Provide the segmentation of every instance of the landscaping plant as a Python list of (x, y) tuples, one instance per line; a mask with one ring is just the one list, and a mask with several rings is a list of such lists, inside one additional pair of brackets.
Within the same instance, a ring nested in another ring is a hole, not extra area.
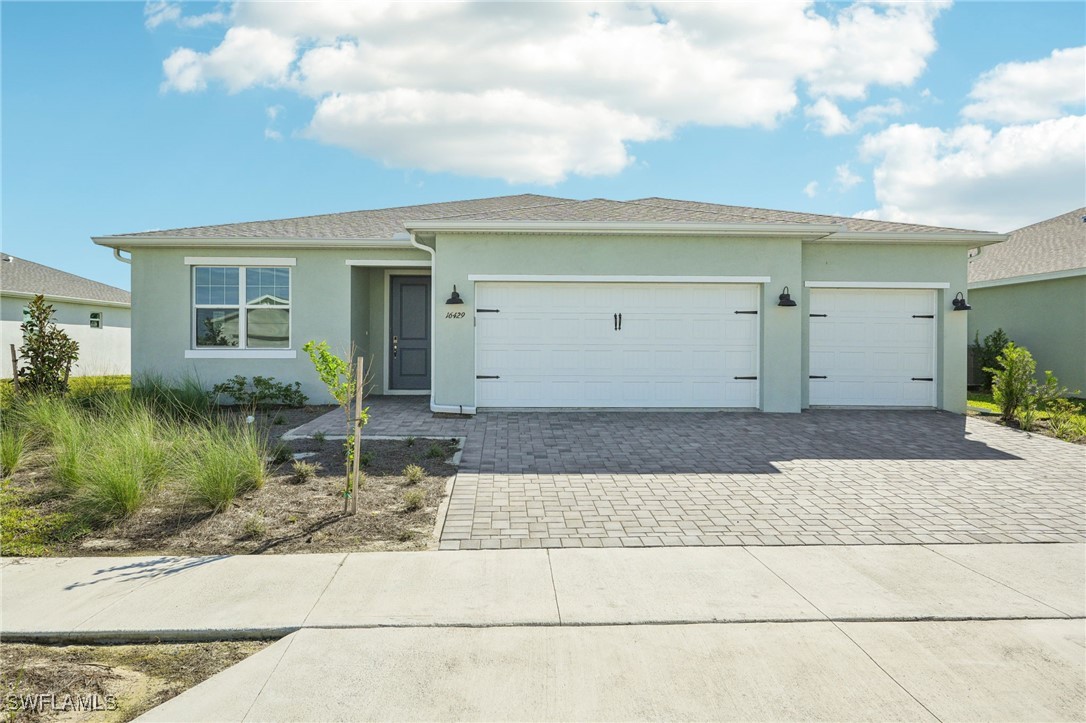
[(1043, 381), (1039, 382), (1035, 380), (1036, 363), (1028, 349), (1009, 342), (997, 358), (998, 368), (989, 368), (993, 378), (993, 399), (1000, 408), (1002, 421), (1006, 423), (1017, 421), (1022, 429), (1029, 431), (1033, 430), (1041, 410), (1056, 400), (1066, 397), (1071, 391), (1059, 385), (1058, 380), (1050, 371), (1045, 371)]
[(991, 368), (998, 364), (998, 358), (1002, 351), (1011, 341), (1003, 330), (1000, 328), (987, 335), (981, 343), (978, 330), (973, 345), (975, 360), (981, 371), (981, 383), (984, 390), (991, 390), (993, 383), (993, 374)]
[(9, 422), (0, 429), (0, 476), (6, 477), (14, 473), (20, 465), (27, 437), (26, 433)]
[(58, 327), (54, 319), (54, 307), (45, 302), (43, 295), (37, 295), (29, 302), (27, 319), (20, 326), (24, 342), (19, 350), (19, 365), (16, 375), (18, 392), (29, 394), (62, 395), (67, 392), (72, 364), (77, 360), (79, 345)]
[(253, 410), (262, 406), (280, 406), (303, 407), (309, 398), (301, 391), (300, 382), (288, 383), (277, 382), (274, 377), (253, 376), (251, 384), (246, 376), (238, 375), (212, 387), (217, 402), (221, 396), (225, 395), (240, 405)]
[(215, 512), (220, 512), (228, 507), (237, 496), (262, 486), (267, 476), (264, 439), (250, 425), (221, 421), (215, 421), (193, 432), (189, 442), (189, 451), (182, 456), (179, 466), (188, 496), (195, 502)]
[(421, 508), (425, 501), (425, 491), (421, 489), (412, 489), (404, 492), (403, 497), (406, 511), (413, 511)]
[(417, 465), (412, 464), (406, 466), (403, 471), (403, 475), (409, 484), (415, 484), (421, 481), (425, 474), (423, 468)]
[(344, 513), (348, 512), (348, 503), (351, 497), (354, 450), (353, 439), (356, 425), (362, 428), (368, 421), (368, 407), (359, 409), (356, 419), (352, 419), (352, 404), (356, 399), (356, 394), (365, 396), (365, 384), (358, 384), (353, 345), (350, 351), (349, 360), (345, 360), (332, 353), (326, 341), (317, 342), (310, 340), (303, 345), (303, 349), (309, 356), (320, 379), (336, 402), (344, 411), (346, 417), (345, 464)]
[(297, 484), (303, 484), (312, 480), (320, 470), (320, 464), (307, 462), (300, 460), (295, 460), (292, 466), (293, 475), (292, 481)]
[(1083, 410), (1081, 406), (1064, 397), (1050, 401), (1046, 406), (1050, 429), (1055, 436), (1066, 441), (1075, 441), (1086, 436), (1086, 420), (1081, 417)]

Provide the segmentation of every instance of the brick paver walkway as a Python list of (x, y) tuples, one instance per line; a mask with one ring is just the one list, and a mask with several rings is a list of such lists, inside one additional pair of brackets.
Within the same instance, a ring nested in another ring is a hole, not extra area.
[(373, 422), (366, 433), (467, 437), (441, 538), (440, 549), (689, 545), (871, 544), (1086, 541), (1086, 448), (943, 412), (819, 410), (791, 416), (754, 413), (563, 413), (557, 412), (483, 413), (472, 419), (433, 419), (423, 398), (372, 399)]

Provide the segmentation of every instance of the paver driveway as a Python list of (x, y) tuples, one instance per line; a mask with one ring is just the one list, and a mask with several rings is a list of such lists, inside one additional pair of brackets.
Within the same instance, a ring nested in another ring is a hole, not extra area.
[[(863, 544), (1086, 541), (1086, 448), (943, 412), (818, 410), (791, 415), (752, 413), (515, 412), (481, 414), (472, 419), (434, 418), (420, 398), (375, 398), (367, 433), (467, 437), (441, 538), (440, 549), (694, 545)], [(330, 433), (343, 428), (332, 419), (326, 424)]]

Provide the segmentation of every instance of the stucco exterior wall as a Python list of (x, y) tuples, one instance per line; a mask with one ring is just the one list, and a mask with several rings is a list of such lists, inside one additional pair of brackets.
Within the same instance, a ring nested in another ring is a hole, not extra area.
[(1074, 277), (973, 289), (967, 294), (972, 308), (969, 314), (968, 342), (972, 342), (979, 331), (981, 340), (997, 328), (1002, 328), (1015, 343), (1029, 349), (1036, 361), (1039, 375), (1045, 370), (1051, 370), (1064, 386), (1086, 392), (1086, 275)]
[[(805, 245), (803, 251), (803, 281), (841, 282), (948, 283), (950, 288), (937, 290), (937, 334), (936, 395), (940, 408), (964, 414), (966, 404), (967, 351), (965, 342), (969, 312), (952, 312), (951, 300), (958, 291), (966, 292), (967, 258), (968, 249), (962, 246), (912, 245), (870, 245), (817, 243)], [(804, 317), (808, 313), (810, 294), (805, 287), (801, 307)], [(803, 327), (803, 349), (808, 347), (808, 326)], [(804, 353), (803, 378), (808, 376), (807, 357)], [(805, 385), (803, 405), (807, 406), (807, 389)]]
[[(353, 340), (364, 354), (373, 348), (370, 323), (380, 312), (373, 306), (381, 301), (372, 282), (374, 269), (348, 266), (346, 260), (428, 260), (428, 254), (414, 249), (279, 249), (137, 248), (132, 251), (132, 289), (134, 304), (132, 319), (132, 374), (151, 374), (174, 378), (193, 375), (207, 388), (236, 374), (271, 376), (282, 382), (299, 382), (312, 403), (332, 403), (306, 355), (300, 348), (308, 340), (326, 341), (334, 352), (346, 356)], [(247, 358), (242, 354), (217, 358), (186, 358), (185, 351), (192, 348), (192, 267), (185, 264), (185, 257), (248, 258), (295, 258), (291, 279), (291, 358)]]
[[(73, 366), (72, 375), (86, 376), (128, 374), (130, 370), (130, 340), (131, 310), (124, 307), (51, 300), (46, 299), (54, 306), (57, 325), (79, 344), (79, 358)], [(9, 344), (15, 344), (17, 350), (22, 344), (21, 326), (23, 319), (23, 308), (31, 301), (25, 298), (4, 296), (0, 298), (0, 376), (8, 380), (13, 376)], [(103, 324), (100, 329), (90, 328), (90, 315), (94, 311), (102, 314)]]

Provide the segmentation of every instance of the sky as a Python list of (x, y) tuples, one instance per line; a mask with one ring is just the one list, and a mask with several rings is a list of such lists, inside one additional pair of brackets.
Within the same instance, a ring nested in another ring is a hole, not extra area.
[(660, 3), (345, 3), (7, 2), (0, 2), (0, 108), (2, 247), (8, 253), (129, 289), (129, 268), (89, 241), (91, 236), (525, 193), (622, 200), (654, 196), (1005, 232), (1086, 205), (1086, 2), (1008, 2), (814, 3), (792, 2)]

